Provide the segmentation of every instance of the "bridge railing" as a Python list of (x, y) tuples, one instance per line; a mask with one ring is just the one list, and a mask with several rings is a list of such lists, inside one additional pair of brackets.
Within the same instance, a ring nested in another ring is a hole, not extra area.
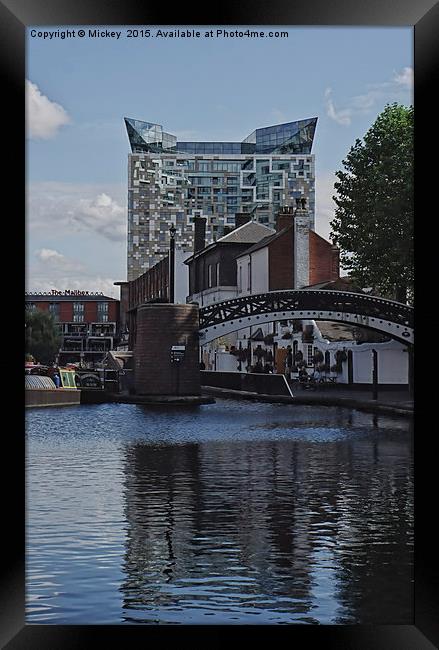
[(271, 313), (284, 314), (286, 319), (290, 311), (298, 312), (300, 318), (302, 312), (307, 312), (302, 318), (312, 318), (322, 311), (337, 314), (348, 313), (390, 322), (407, 327), (413, 328), (413, 308), (406, 305), (379, 297), (355, 293), (326, 290), (284, 290), (239, 297), (219, 303), (209, 305), (200, 309), (200, 330), (221, 323), (258, 314)]

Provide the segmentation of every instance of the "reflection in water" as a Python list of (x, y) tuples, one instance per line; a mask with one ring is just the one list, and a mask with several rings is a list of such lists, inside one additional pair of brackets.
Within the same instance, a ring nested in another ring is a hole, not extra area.
[(123, 584), (125, 620), (174, 622), (179, 621), (201, 622), (208, 613), (220, 621), (263, 616), (264, 622), (391, 623), (398, 624), (411, 622), (411, 521), (412, 487), (407, 439), (364, 439), (324, 443), (294, 440), (196, 444), (185, 444), (174, 447), (135, 445), (126, 451), (126, 513), (129, 529), (124, 568), (128, 578)]
[[(114, 511), (115, 522), (103, 524), (102, 539), (111, 532), (120, 542), (120, 554), (114, 558), (112, 579), (90, 598), (90, 583), (97, 571), (96, 560), (91, 554), (75, 605), (80, 611), (73, 614), (75, 595), (65, 596), (71, 586), (61, 580), (61, 599), (39, 584), (40, 611), (28, 614), (28, 622), (108, 622), (103, 612), (110, 601), (113, 623), (333, 623), (412, 624), (412, 523), (413, 497), (411, 433), (408, 422), (331, 408), (295, 407), (261, 404), (248, 406), (228, 400), (192, 413), (156, 411), (125, 405), (102, 408), (102, 416), (112, 415), (112, 423), (99, 440), (104, 453), (107, 480), (116, 466), (121, 480), (112, 490), (123, 500)], [(28, 599), (35, 598), (35, 575), (42, 572), (52, 577), (62, 564), (66, 548), (58, 547), (51, 558), (43, 551), (45, 542), (39, 519), (50, 503), (50, 495), (38, 492), (43, 476), (38, 454), (54, 455), (70, 469), (69, 486), (78, 488), (84, 474), (96, 473), (90, 484), (100, 485), (99, 463), (90, 454), (90, 431), (80, 439), (75, 431), (61, 442), (56, 432), (41, 434), (41, 414), (30, 426), (29, 464), (38, 499), (30, 489)], [(69, 549), (70, 562), (80, 550), (84, 561), (84, 521), (70, 513), (68, 528), (77, 541)], [(81, 415), (96, 423), (96, 412), (81, 409)]]

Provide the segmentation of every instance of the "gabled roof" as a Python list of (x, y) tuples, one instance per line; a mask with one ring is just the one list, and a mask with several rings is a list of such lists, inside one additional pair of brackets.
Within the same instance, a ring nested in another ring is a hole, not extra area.
[(301, 287), (301, 289), (322, 290), (322, 289), (340, 291), (345, 291), (357, 293), (365, 293), (361, 288), (353, 284), (351, 278), (348, 276), (342, 276), (335, 280), (322, 282), (312, 285)]
[(293, 226), (291, 224), (285, 228), (277, 232), (273, 230), (271, 235), (265, 237), (255, 244), (238, 255), (236, 257), (238, 258), (246, 255), (265, 247), (275, 240), (282, 236), (287, 232), (291, 230)]
[(198, 251), (184, 261), (185, 264), (213, 249), (218, 245), (239, 244), (246, 244), (250, 245), (256, 243), (261, 239), (275, 233), (275, 230), (264, 225), (253, 221), (249, 221), (220, 238), (217, 241), (210, 244), (201, 250)]
[(254, 221), (248, 221), (216, 241), (219, 243), (246, 243), (253, 244), (268, 236), (270, 236), (275, 233), (274, 229)]

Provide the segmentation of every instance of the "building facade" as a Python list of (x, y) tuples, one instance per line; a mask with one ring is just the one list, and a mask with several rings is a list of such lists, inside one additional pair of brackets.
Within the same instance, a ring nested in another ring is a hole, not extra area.
[[(170, 302), (170, 285), (171, 257), (169, 252), (161, 260), (135, 279), (123, 282), (115, 282), (114, 284), (120, 287), (120, 326), (121, 334), (118, 349), (133, 350), (135, 345), (136, 333), (137, 309), (142, 305), (149, 302), (160, 302), (165, 303)], [(185, 304), (189, 291), (189, 280), (187, 267), (184, 262), (192, 254), (177, 248), (174, 252), (173, 257), (174, 270), (172, 279), (174, 284), (174, 304)]]
[(92, 367), (103, 360), (107, 352), (115, 347), (119, 333), (119, 300), (106, 296), (102, 293), (92, 293), (84, 291), (54, 291), (50, 292), (30, 292), (25, 294), (25, 306), (27, 310), (39, 310), (51, 313), (58, 325), (61, 337), (61, 343), (58, 355), (58, 363), (62, 365), (69, 363), (79, 363), (84, 367)]
[(131, 148), (128, 167), (128, 280), (135, 279), (160, 260), (169, 248), (169, 228), (172, 223), (176, 229), (176, 240), (182, 250), (193, 251), (194, 219), (198, 215), (206, 219), (207, 244), (219, 239), (234, 222), (235, 212), (247, 212), (252, 220), (274, 228), (277, 212), (281, 206), (295, 205), (295, 199), (306, 198), (308, 206), (309, 227), (314, 230), (315, 212), (315, 173), (314, 156), (311, 152), (317, 118), (313, 118), (256, 129), (241, 142), (180, 142), (174, 135), (164, 132), (161, 125), (125, 118), (125, 123)]
[(232, 231), (224, 235), (215, 242), (205, 246), (205, 218), (195, 218), (195, 226), (196, 232), (194, 253), (184, 261), (189, 266), (189, 294), (187, 298), (187, 302), (197, 302), (201, 307), (212, 303), (230, 299), (237, 296), (237, 257), (253, 245), (276, 232), (267, 226), (249, 220), (249, 215), (237, 215), (236, 226)]

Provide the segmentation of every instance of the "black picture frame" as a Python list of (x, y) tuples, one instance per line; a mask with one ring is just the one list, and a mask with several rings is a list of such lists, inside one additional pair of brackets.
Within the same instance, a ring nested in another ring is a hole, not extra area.
[[(162, 4), (142, 4), (129, 0), (122, 3), (114, 0), (4, 0), (0, 7), (0, 60), (7, 85), (6, 115), (3, 119), (3, 155), (8, 157), (6, 191), (13, 198), (12, 211), (4, 211), (12, 228), (11, 241), (15, 241), (13, 262), (3, 267), (8, 270), (4, 315), (6, 348), (3, 356), (5, 413), (12, 409), (12, 424), (3, 429), (3, 470), (8, 466), (12, 471), (4, 486), (3, 501), (3, 563), (0, 604), (1, 627), (0, 638), (1, 646), (9, 650), (95, 647), (108, 639), (121, 647), (130, 647), (135, 643), (161, 641), (171, 631), (176, 632), (180, 643), (191, 640), (193, 635), (198, 642), (205, 633), (207, 642), (228, 640), (229, 634), (248, 643), (248, 633), (256, 632), (258, 641), (275, 641), (280, 633), (285, 640), (301, 648), (313, 643), (322, 648), (333, 647), (342, 650), (421, 650), (438, 647), (439, 638), (438, 573), (436, 566), (436, 536), (431, 532), (429, 515), (422, 516), (422, 504), (431, 502), (430, 518), (435, 515), (436, 456), (429, 451), (434, 432), (418, 423), (418, 416), (434, 401), (433, 388), (422, 385), (422, 391), (415, 390), (416, 411), (415, 444), (416, 471), (415, 584), (415, 613), (413, 625), (397, 626), (261, 626), (217, 627), (212, 638), (212, 627), (181, 626), (177, 628), (141, 626), (82, 626), (26, 625), (24, 616), (25, 482), (24, 462), (25, 452), (22, 393), (17, 388), (22, 385), (22, 352), (20, 335), (25, 262), (22, 244), (25, 235), (24, 220), (19, 218), (25, 192), (24, 84), (25, 74), (25, 28), (30, 25), (129, 25), (133, 24), (168, 25), (247, 25), (360, 26), (414, 26), (416, 159), (431, 147), (435, 123), (433, 85), (438, 78), (439, 5), (430, 0), (368, 0), (367, 4), (348, 0), (309, 0), (302, 3), (273, 0), (269, 3), (246, 0), (237, 5), (228, 0), (212, 8), (181, 5), (171, 8)], [(415, 180), (417, 213), (421, 221), (433, 211), (434, 166), (417, 162)], [(417, 229), (425, 257), (422, 227)], [(13, 290), (8, 286), (12, 278)]]

